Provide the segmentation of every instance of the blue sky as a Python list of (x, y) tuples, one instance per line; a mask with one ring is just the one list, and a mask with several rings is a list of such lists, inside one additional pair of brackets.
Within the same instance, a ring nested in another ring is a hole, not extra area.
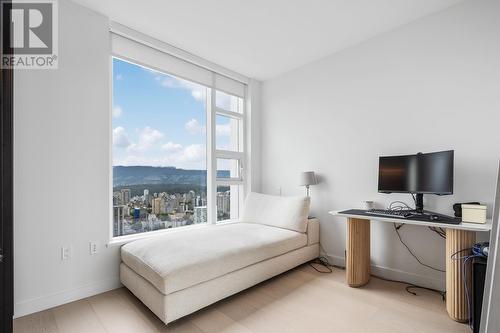
[[(171, 166), (188, 169), (206, 169), (206, 113), (205, 108), (206, 96), (206, 88), (200, 85), (165, 74), (154, 71), (114, 58), (113, 67), (113, 165), (138, 165)], [(217, 134), (218, 146), (227, 144), (229, 137), (229, 124), (219, 120), (217, 126)]]

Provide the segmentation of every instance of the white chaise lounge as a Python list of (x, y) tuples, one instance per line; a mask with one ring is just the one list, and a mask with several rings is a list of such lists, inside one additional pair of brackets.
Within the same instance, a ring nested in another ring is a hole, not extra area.
[(319, 222), (315, 219), (308, 219), (309, 205), (309, 198), (288, 197), (278, 197), (254, 193), (249, 193), (242, 216), (239, 222), (180, 230), (151, 238), (134, 241), (122, 247), (120, 273), (122, 283), (164, 322), (168, 323), (306, 262), (319, 256)]

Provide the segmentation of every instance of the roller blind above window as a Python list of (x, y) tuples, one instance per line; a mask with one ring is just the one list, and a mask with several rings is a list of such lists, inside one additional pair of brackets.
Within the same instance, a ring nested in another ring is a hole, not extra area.
[(111, 35), (111, 45), (112, 55), (153, 69), (198, 83), (208, 87), (214, 88), (225, 93), (243, 98), (245, 94), (245, 84), (236, 80), (212, 71), (159, 50), (153, 47), (149, 46), (112, 32)]

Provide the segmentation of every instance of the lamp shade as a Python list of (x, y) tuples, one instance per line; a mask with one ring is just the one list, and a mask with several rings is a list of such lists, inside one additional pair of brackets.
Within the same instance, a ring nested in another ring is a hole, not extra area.
[(317, 183), (317, 179), (315, 173), (312, 171), (308, 171), (306, 172), (302, 172), (300, 176), (300, 183), (299, 185), (303, 186), (316, 185)]

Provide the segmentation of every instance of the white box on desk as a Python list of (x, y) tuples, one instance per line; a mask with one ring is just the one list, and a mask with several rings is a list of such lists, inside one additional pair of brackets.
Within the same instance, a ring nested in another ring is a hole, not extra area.
[(487, 206), (483, 205), (477, 205), (463, 204), (461, 205), (462, 209), (462, 221), (464, 222), (475, 223), (482, 223), (482, 224), (486, 223), (486, 216)]

